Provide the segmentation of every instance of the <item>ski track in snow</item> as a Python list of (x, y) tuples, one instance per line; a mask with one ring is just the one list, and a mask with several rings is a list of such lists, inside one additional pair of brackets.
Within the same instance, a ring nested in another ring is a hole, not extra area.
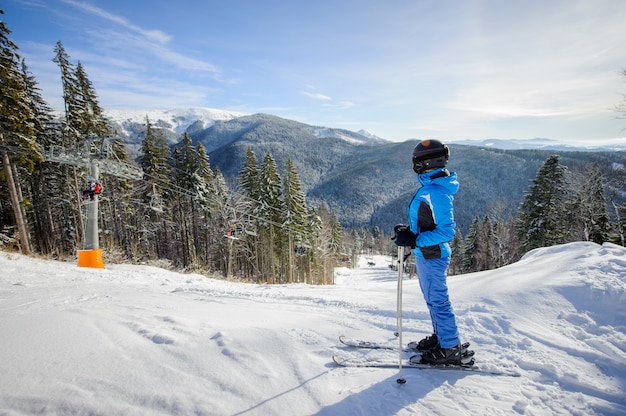
[[(575, 243), (532, 251), (517, 263), (497, 270), (449, 277), (449, 287), (463, 341), (470, 341), (478, 365), (486, 369), (503, 369), (522, 374), (519, 379), (474, 373), (403, 370), (406, 385), (397, 384), (398, 369), (338, 368), (331, 360), (333, 353), (397, 358), (397, 351), (357, 350), (339, 345), (338, 335), (395, 344), (397, 274), (388, 268), (389, 260), (382, 256), (362, 257), (358, 269), (337, 268), (332, 286), (262, 285), (229, 282), (144, 266), (107, 264), (105, 270), (79, 268), (72, 264), (0, 252), (0, 415), (8, 415), (160, 415), (422, 415), (507, 415), (626, 415), (626, 248), (609, 244)], [(403, 280), (403, 338), (406, 343), (430, 333), (430, 323), (417, 280)]]

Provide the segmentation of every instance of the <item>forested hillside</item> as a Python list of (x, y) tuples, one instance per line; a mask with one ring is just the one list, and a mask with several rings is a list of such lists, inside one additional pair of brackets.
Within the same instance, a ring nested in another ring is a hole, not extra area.
[(382, 141), (363, 136), (350, 131), (317, 127), (265, 114), (257, 114), (217, 123), (207, 129), (190, 135), (195, 141), (203, 144), (209, 153), (212, 163), (220, 169), (231, 185), (239, 172), (247, 148), (251, 147), (258, 156), (262, 157), (268, 153), (272, 154), (281, 171), (288, 159), (292, 160), (296, 169), (300, 174), (304, 190), (307, 191), (319, 183), (327, 173), (341, 166), (345, 160), (360, 149), (379, 145)]
[[(368, 139), (355, 133), (343, 131), (343, 138), (333, 129), (334, 135), (317, 135), (318, 128), (273, 116), (260, 114), (219, 122), (207, 129), (190, 135), (196, 142), (200, 142), (207, 148), (212, 165), (220, 169), (229, 184), (235, 185), (248, 146), (260, 157), (270, 152), (281, 171), (287, 159), (291, 159), (300, 176), (308, 201), (315, 205), (323, 202), (336, 212), (339, 220), (345, 228), (364, 227), (370, 229), (377, 226), (389, 233), (395, 224), (406, 221), (406, 207), (417, 186), (417, 180), (411, 168), (410, 155), (417, 140), (394, 143)], [(451, 157), (448, 168), (457, 172), (461, 185), (456, 201), (456, 216), (461, 232), (466, 232), (474, 217), (497, 212), (507, 217), (515, 216), (524, 193), (538, 169), (547, 157), (556, 153), (562, 157), (562, 163), (575, 174), (582, 175), (589, 166), (597, 162), (608, 183), (615, 164), (626, 164), (626, 152), (557, 152), (549, 150), (503, 150), (451, 144)]]

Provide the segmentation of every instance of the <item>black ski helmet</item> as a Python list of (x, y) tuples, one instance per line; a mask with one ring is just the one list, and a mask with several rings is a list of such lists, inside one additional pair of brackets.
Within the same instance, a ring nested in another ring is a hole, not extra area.
[(446, 166), (448, 161), (450, 152), (448, 146), (437, 140), (423, 140), (415, 146), (412, 156), (413, 169), (418, 175), (430, 169), (438, 168), (442, 168)]

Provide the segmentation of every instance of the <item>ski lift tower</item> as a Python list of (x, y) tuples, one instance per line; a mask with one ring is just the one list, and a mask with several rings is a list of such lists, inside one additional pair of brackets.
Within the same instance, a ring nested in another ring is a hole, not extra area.
[[(76, 149), (69, 149), (58, 146), (52, 146), (44, 152), (44, 160), (53, 162), (88, 168), (93, 181), (98, 182), (100, 172), (123, 178), (134, 180), (140, 180), (144, 177), (142, 169), (128, 164), (117, 159), (113, 151), (110, 136), (90, 138), (83, 140), (80, 147)], [(82, 250), (77, 250), (78, 262), (78, 267), (104, 268), (102, 256), (102, 250), (99, 246), (98, 221), (98, 195), (94, 195), (93, 200), (87, 203), (86, 216), (85, 236)]]

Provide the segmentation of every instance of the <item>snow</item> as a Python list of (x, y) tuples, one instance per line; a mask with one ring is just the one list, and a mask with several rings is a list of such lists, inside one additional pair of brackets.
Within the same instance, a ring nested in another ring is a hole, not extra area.
[[(152, 124), (160, 122), (165, 123), (173, 132), (181, 134), (185, 132), (187, 128), (199, 120), (204, 128), (208, 128), (217, 121), (226, 121), (246, 115), (245, 113), (202, 107), (193, 107), (165, 110), (158, 110), (154, 109), (138, 110), (110, 109), (104, 111), (106, 118), (113, 122), (117, 123), (124, 128), (127, 123), (135, 123), (143, 125), (146, 121), (147, 116)], [(128, 131), (124, 132), (128, 135)]]
[(334, 138), (342, 140), (350, 144), (357, 145), (365, 145), (373, 143), (386, 143), (387, 141), (377, 136), (366, 130), (360, 130), (356, 133), (348, 130), (342, 130), (323, 127), (314, 128), (313, 133), (317, 138)]
[[(610, 244), (574, 243), (532, 251), (515, 264), (500, 269), (448, 278), (463, 341), (470, 341), (479, 366), (518, 372), (520, 378), (476, 373), (404, 369), (405, 385), (397, 384), (398, 369), (344, 368), (332, 364), (332, 354), (386, 354), (379, 351), (362, 351), (339, 346), (338, 335), (395, 343), (397, 274), (388, 267), (390, 259), (380, 256), (362, 257), (357, 269), (337, 268), (335, 286), (257, 285), (213, 279), (194, 274), (181, 274), (149, 266), (106, 264), (106, 270), (79, 268), (75, 264), (0, 252), (0, 415), (390, 415), (511, 415), (626, 415), (626, 248)], [(416, 280), (404, 279), (403, 337), (406, 343), (430, 333), (429, 318)]]
[(563, 151), (582, 151), (593, 152), (597, 151), (606, 152), (618, 152), (626, 150), (626, 137), (620, 137), (609, 139), (591, 139), (583, 141), (566, 142), (564, 141), (544, 138), (526, 139), (482, 139), (454, 140), (450, 142), (456, 144), (487, 147), (508, 150), (533, 149)]

